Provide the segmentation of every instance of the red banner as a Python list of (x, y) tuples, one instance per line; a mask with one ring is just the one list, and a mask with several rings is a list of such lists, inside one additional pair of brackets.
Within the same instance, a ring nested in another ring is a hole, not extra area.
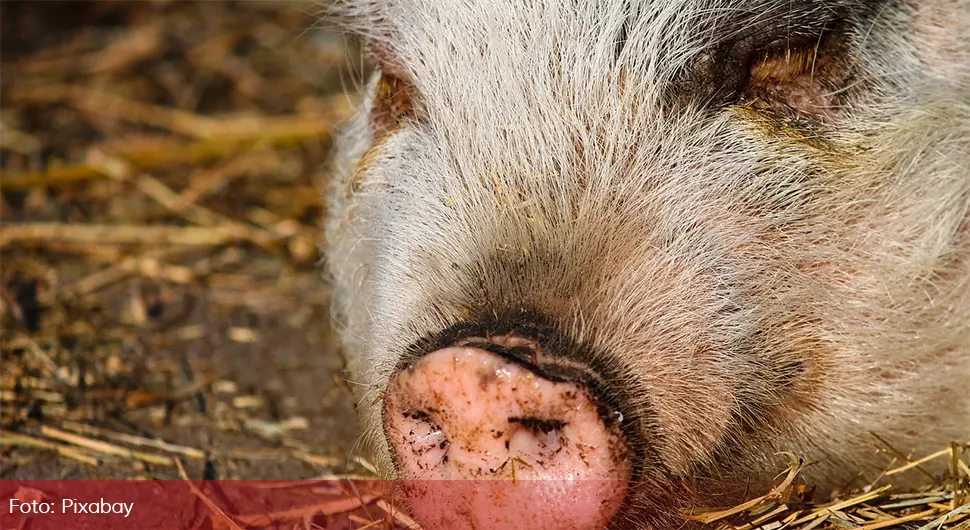
[(373, 522), (373, 529), (409, 528), (410, 518), (394, 508), (394, 484), (376, 481), (304, 481), (282, 482), (258, 481), (60, 481), (0, 481), (0, 530), (170, 529), (174, 530), (273, 529), (359, 528)]

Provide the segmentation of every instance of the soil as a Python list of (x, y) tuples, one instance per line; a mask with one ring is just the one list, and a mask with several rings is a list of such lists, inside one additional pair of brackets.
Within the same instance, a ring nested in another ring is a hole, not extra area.
[[(330, 29), (317, 27), (313, 3), (242, 1), (153, 2), (5, 1), (0, 3), (1, 147), (0, 262), (3, 336), (0, 369), (1, 479), (178, 478), (177, 468), (109, 454), (65, 439), (60, 432), (120, 445), (118, 434), (179, 444), (206, 452), (206, 458), (182, 458), (193, 479), (301, 479), (366, 470), (350, 461), (358, 434), (352, 402), (340, 377), (342, 364), (331, 327), (328, 287), (320, 269), (319, 233), (330, 129), (351, 111), (353, 89), (365, 72), (357, 45)], [(96, 459), (96, 464), (56, 452), (63, 445)]]

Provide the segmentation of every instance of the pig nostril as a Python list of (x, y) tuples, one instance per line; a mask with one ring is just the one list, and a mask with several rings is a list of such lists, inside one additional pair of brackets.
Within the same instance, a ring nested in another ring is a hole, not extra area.
[(519, 426), (514, 428), (505, 444), (510, 457), (523, 458), (528, 461), (539, 463), (546, 463), (553, 458), (563, 449), (564, 441), (564, 435), (563, 430), (568, 423), (560, 420), (550, 420), (533, 417), (510, 417), (507, 422)]
[(442, 463), (447, 461), (447, 455), (450, 444), (441, 427), (434, 421), (429, 413), (421, 410), (405, 410), (402, 415), (407, 426), (402, 441), (405, 447), (408, 447), (419, 466), (424, 469), (431, 469)]
[(559, 420), (549, 420), (533, 417), (511, 417), (507, 419), (509, 423), (516, 423), (534, 431), (548, 434), (553, 431), (557, 431), (561, 430), (566, 426), (566, 422)]
[(427, 412), (420, 410), (415, 411), (411, 410), (405, 410), (402, 414), (405, 418), (417, 421), (422, 421), (426, 422), (431, 423), (431, 419), (429, 414)]

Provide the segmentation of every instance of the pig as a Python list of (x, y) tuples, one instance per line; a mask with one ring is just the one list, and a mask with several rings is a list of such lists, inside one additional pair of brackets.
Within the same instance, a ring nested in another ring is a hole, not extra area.
[[(925, 454), (970, 437), (970, 4), (959, 0), (336, 0), (322, 6), (323, 17), (362, 37), (377, 69), (362, 88), (361, 106), (337, 134), (325, 202), (326, 271), (333, 290), (333, 315), (363, 431), (362, 446), (388, 478), (400, 480), (411, 511), (426, 529), (545, 528), (680, 528), (687, 524), (681, 511), (697, 505), (722, 505), (769, 490), (788, 453), (815, 462), (799, 475), (820, 495), (873, 479), (890, 461), (874, 447), (882, 442), (905, 454)], [(916, 472), (891, 477), (895, 487), (908, 487), (924, 477)], [(925, 469), (938, 474), (946, 463), (928, 462)]]

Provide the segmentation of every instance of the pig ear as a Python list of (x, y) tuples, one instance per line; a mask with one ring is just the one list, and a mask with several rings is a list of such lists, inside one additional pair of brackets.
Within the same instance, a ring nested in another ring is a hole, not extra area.
[(397, 57), (390, 52), (387, 46), (373, 40), (367, 47), (368, 54), (379, 69), (381, 77), (378, 81), (374, 94), (374, 101), (370, 119), (370, 127), (374, 141), (378, 141), (386, 135), (398, 130), (405, 121), (414, 118), (414, 109), (417, 94), (413, 83), (409, 74)]
[(409, 76), (403, 64), (400, 60), (391, 50), (387, 43), (377, 40), (369, 40), (366, 46), (367, 57), (377, 66), (384, 75), (388, 75), (403, 79)]
[(414, 116), (414, 109), (417, 96), (413, 80), (404, 64), (395, 52), (393, 43), (397, 41), (397, 31), (385, 11), (386, 6), (374, 0), (328, 0), (320, 5), (317, 13), (322, 23), (359, 36), (365, 40), (367, 57), (377, 66), (380, 76), (374, 94), (373, 106), (370, 116), (370, 126), (372, 138), (375, 142), (400, 128), (403, 123)]

